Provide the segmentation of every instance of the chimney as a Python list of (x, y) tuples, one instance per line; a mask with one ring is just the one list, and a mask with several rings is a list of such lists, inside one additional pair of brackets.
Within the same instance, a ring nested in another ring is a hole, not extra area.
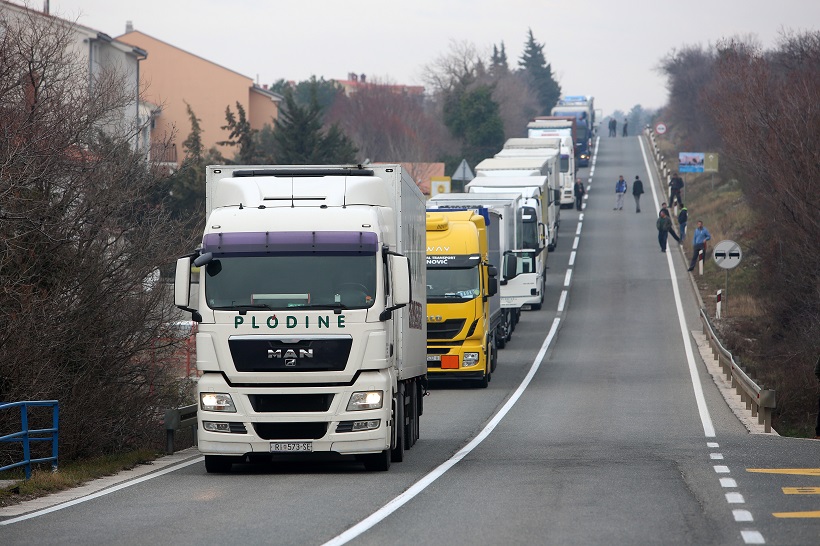
[(268, 84), (263, 84), (263, 86), (262, 86), (264, 90), (268, 90), (269, 87)]
[(353, 72), (349, 73), (349, 79), (354, 82), (358, 81), (358, 77), (356, 73), (351, 73)]
[(134, 31), (133, 23), (131, 20), (127, 20), (129, 21), (126, 21), (126, 25), (125, 34), (130, 33)]
[(366, 81), (366, 74), (362, 73), (360, 76), (360, 81), (363, 83), (367, 82)]

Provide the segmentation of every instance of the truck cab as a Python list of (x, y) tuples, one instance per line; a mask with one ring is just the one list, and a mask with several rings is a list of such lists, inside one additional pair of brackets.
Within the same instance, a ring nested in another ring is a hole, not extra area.
[(482, 388), (487, 387), (497, 362), (497, 352), (491, 300), (497, 296), (497, 269), (489, 263), (489, 243), (487, 229), (489, 217), (487, 209), (480, 210), (430, 210), (426, 214), (427, 250), (427, 373), (430, 378), (446, 378), (469, 379)]

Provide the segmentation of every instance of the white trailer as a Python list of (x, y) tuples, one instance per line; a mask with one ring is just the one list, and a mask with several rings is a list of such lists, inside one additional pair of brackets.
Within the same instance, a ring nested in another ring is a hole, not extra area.
[[(547, 176), (478, 176), (466, 185), (467, 192), (476, 194), (517, 193), (522, 197), (521, 205), (516, 214), (516, 230), (520, 230), (521, 238), (516, 254), (517, 258), (515, 275), (507, 279), (508, 290), (502, 298), (502, 306), (519, 307), (526, 305), (535, 310), (540, 309), (543, 302), (546, 278), (547, 256), (547, 230), (543, 220), (545, 216), (543, 204), (550, 193)], [(511, 272), (505, 271), (506, 276)]]
[(571, 136), (541, 136), (530, 138), (512, 138), (507, 140), (502, 151), (494, 157), (519, 157), (540, 154), (542, 149), (558, 149), (560, 154), (560, 185), (561, 193), (559, 202), (561, 207), (573, 208), (574, 202), (574, 186), (576, 175), (574, 145)]
[(559, 155), (559, 149), (541, 149), (537, 155), (528, 155), (505, 157), (496, 157), (483, 160), (476, 167), (476, 177), (503, 177), (544, 176), (547, 180), (547, 186), (543, 189), (542, 196), (538, 198), (543, 214), (539, 216), (538, 222), (543, 222), (546, 228), (546, 245), (549, 251), (553, 251), (557, 244), (558, 231), (560, 220), (560, 207), (561, 179)]
[[(401, 461), (418, 437), (423, 395), (426, 390), (426, 300), (425, 198), (400, 165), (381, 165), (365, 168), (350, 166), (208, 166), (206, 176), (206, 225), (200, 250), (177, 261), (175, 302), (199, 323), (197, 337), (197, 367), (202, 374), (198, 383), (198, 448), (205, 456), (207, 472), (227, 472), (234, 462), (268, 457), (276, 453), (333, 452), (358, 456), (367, 469), (386, 470), (392, 461)], [(190, 265), (199, 266), (199, 296), (190, 304)]]
[(499, 234), (498, 251), (494, 254), (492, 240), (490, 246), (490, 260), (492, 265), (499, 269), (501, 275), (500, 304), (502, 315), (502, 322), (496, 334), (496, 345), (502, 349), (510, 339), (520, 315), (521, 306), (510, 291), (512, 287), (508, 283), (508, 279), (514, 279), (517, 266), (517, 256), (521, 237), (520, 224), (516, 222), (516, 215), (521, 206), (522, 198), (519, 193), (450, 193), (448, 194), (437, 194), (428, 201), (428, 209), (464, 209), (485, 207), (498, 214), (491, 219), (497, 223)]

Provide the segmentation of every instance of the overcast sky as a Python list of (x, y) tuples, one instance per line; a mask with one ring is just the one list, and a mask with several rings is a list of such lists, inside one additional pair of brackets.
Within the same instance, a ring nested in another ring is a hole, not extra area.
[[(135, 29), (267, 84), (282, 78), (299, 81), (313, 76), (344, 80), (350, 71), (395, 83), (422, 84), (424, 67), (449, 50), (453, 42), (470, 42), (489, 55), (493, 44), (504, 42), (511, 66), (517, 64), (530, 27), (544, 51), (565, 95), (595, 95), (596, 107), (608, 114), (617, 109), (627, 111), (636, 104), (655, 109), (666, 102), (665, 81), (656, 70), (661, 58), (684, 45), (714, 43), (724, 37), (755, 35), (764, 48), (775, 45), (781, 30), (817, 30), (820, 25), (820, 0), (483, 0), (133, 0), (50, 0), (51, 12), (116, 37), (124, 33), (127, 20), (132, 21)], [(28, 5), (40, 9), (44, 0), (29, 0)]]

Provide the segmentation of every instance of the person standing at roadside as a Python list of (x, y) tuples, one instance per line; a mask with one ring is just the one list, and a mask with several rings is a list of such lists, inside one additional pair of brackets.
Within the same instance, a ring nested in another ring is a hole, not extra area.
[(640, 213), (640, 196), (644, 193), (643, 184), (638, 175), (636, 175), (633, 183), (632, 192), (636, 205), (636, 213)]
[(662, 252), (666, 253), (668, 235), (671, 228), (671, 221), (665, 212), (662, 210), (659, 215), (659, 217), (656, 221), (656, 226), (658, 233), (658, 241)]
[(622, 136), (624, 137), (628, 136), (628, 121), (625, 117), (623, 124)]
[(685, 205), (681, 204), (681, 210), (678, 216), (678, 221), (680, 233), (680, 239), (685, 241), (686, 235), (686, 228), (688, 220), (688, 210)]
[(676, 197), (680, 205), (682, 205), (681, 191), (684, 186), (684, 182), (677, 172), (673, 172), (673, 175), (669, 183), (670, 188), (670, 192), (669, 205), (673, 207), (675, 199)]
[(623, 210), (624, 198), (627, 191), (627, 184), (622, 175), (621, 175), (616, 183), (615, 191), (616, 195), (616, 204), (614, 210)]
[(693, 235), (693, 254), (688, 271), (692, 272), (700, 257), (700, 252), (703, 251), (703, 258), (705, 261), (706, 253), (706, 243), (711, 239), (711, 235), (707, 229), (703, 225), (702, 221), (698, 219), (696, 228)]
[(574, 187), (574, 192), (576, 208), (580, 212), (582, 209), (582, 203), (583, 197), (586, 192), (582, 182), (581, 178), (577, 178)]

